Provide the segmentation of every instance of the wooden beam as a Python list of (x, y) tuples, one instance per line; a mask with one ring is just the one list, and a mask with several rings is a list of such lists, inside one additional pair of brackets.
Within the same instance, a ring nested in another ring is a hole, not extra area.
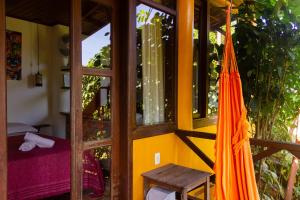
[(175, 122), (173, 123), (166, 123), (154, 125), (142, 126), (137, 127), (137, 128), (133, 133), (133, 139), (135, 140), (150, 137), (166, 134), (173, 133), (176, 129), (176, 124)]
[(195, 153), (212, 169), (213, 169), (214, 165), (214, 162), (205, 154), (188, 138), (187, 137), (182, 135), (183, 134), (179, 134), (177, 135), (193, 152)]
[(120, 31), (119, 35), (120, 41), (120, 46), (119, 50), (121, 67), (120, 65), (120, 82), (118, 86), (120, 89), (120, 110), (120, 130), (122, 130), (122, 134), (120, 134), (120, 166), (122, 166), (120, 169), (120, 196), (122, 200), (132, 200), (132, 175), (133, 171), (132, 166), (133, 161), (132, 138), (132, 133), (135, 128), (136, 114), (136, 57), (137, 59), (136, 50), (136, 7), (137, 3), (136, 0), (129, 1), (125, 0), (123, 1), (119, 1), (119, 9), (118, 11), (120, 23)]
[(85, 75), (97, 76), (106, 77), (111, 77), (113, 75), (113, 71), (109, 69), (101, 69), (93, 68), (83, 67), (82, 70), (82, 74)]
[(81, 199), (82, 183), (82, 157), (83, 153), (82, 146), (82, 125), (81, 92), (82, 88), (81, 83), (81, 79), (82, 75), (81, 70), (81, 11), (81, 0), (71, 0), (71, 27), (70, 31), (71, 39), (70, 49), (71, 71), (71, 130), (71, 159), (72, 157), (71, 166), (71, 199)]
[(204, 127), (215, 125), (216, 125), (217, 121), (217, 117), (208, 117), (204, 118), (197, 118), (193, 119), (193, 127), (194, 129)]
[(178, 135), (185, 136), (194, 137), (204, 139), (215, 140), (216, 138), (216, 134), (209, 133), (203, 132), (192, 131), (182, 130), (178, 129), (180, 130), (176, 130), (176, 134)]
[(176, 16), (177, 13), (176, 10), (163, 5), (163, 4), (155, 2), (156, 1), (150, 0), (137, 0), (141, 3), (151, 7), (167, 13), (168, 14)]
[(0, 199), (7, 199), (7, 127), (6, 129), (7, 123), (7, 115), (6, 111), (7, 107), (6, 98), (6, 68), (5, 39), (5, 33), (6, 35), (5, 28), (6, 24), (5, 23), (5, 0), (0, 0)]
[(121, 157), (120, 150), (121, 152), (120, 144), (120, 140), (121, 132), (120, 125), (122, 118), (120, 114), (121, 103), (120, 105), (120, 72), (121, 68), (120, 55), (120, 34), (121, 30), (120, 27), (119, 10), (123, 8), (119, 6), (119, 0), (113, 0), (112, 16), (111, 37), (112, 37), (111, 44), (112, 49), (111, 50), (112, 57), (111, 62), (112, 67), (111, 69), (112, 73), (111, 86), (111, 99), (112, 111), (111, 115), (112, 139), (112, 162), (111, 171), (112, 169), (111, 178), (111, 199), (122, 199), (120, 192), (120, 177), (122, 166), (120, 163)]
[(282, 142), (266, 140), (254, 139), (250, 139), (251, 146), (252, 145), (253, 145), (265, 147), (280, 149), (285, 150), (292, 152), (293, 152), (294, 155), (299, 155), (300, 153), (300, 144), (292, 143)]
[(198, 31), (199, 29), (199, 60), (198, 81), (198, 88), (199, 86), (198, 93), (198, 108), (200, 116), (200, 118), (205, 118), (207, 114), (208, 106), (208, 95), (209, 87), (208, 66), (208, 46), (209, 40), (208, 35), (210, 27), (209, 28), (210, 21), (209, 14), (210, 16), (209, 4), (206, 0), (202, 0), (202, 3), (200, 9), (201, 11), (199, 12), (200, 16), (200, 21)]
[(104, 139), (96, 141), (88, 141), (83, 143), (83, 148), (84, 152), (86, 150), (93, 149), (103, 146), (110, 146), (114, 143), (113, 142), (111, 138), (108, 138)]
[(266, 157), (270, 156), (275, 153), (276, 153), (281, 150), (283, 149), (272, 148), (268, 148), (268, 149), (258, 153), (259, 154), (253, 155), (253, 160), (254, 162), (262, 159)]

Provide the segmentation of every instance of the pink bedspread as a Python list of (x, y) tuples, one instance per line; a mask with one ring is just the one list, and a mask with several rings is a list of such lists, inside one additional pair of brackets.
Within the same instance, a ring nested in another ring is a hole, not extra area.
[[(36, 147), (32, 151), (26, 152), (22, 152), (18, 150), (19, 146), (22, 144), (24, 136), (14, 136), (8, 138), (8, 200), (32, 200), (44, 198), (61, 194), (66, 193), (70, 191), (70, 171), (71, 173), (70, 164), (70, 144), (68, 140), (61, 139), (54, 137), (47, 137), (55, 140), (55, 144), (53, 148), (48, 149), (44, 149)], [(83, 176), (84, 182), (84, 188), (88, 188), (92, 191), (94, 196), (99, 196), (103, 195), (104, 189), (104, 184), (102, 171), (99, 162), (95, 160), (92, 156), (83, 156), (92, 164), (84, 165), (84, 172)], [(91, 172), (90, 171), (94, 172), (93, 176), (85, 171)]]

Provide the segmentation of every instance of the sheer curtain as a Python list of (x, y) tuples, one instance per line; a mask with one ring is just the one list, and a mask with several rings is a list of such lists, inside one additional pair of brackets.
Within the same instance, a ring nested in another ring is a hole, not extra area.
[(165, 121), (164, 120), (164, 82), (163, 59), (162, 38), (161, 23), (159, 19), (157, 20), (152, 20), (153, 24), (147, 24), (143, 25), (142, 30), (142, 52), (143, 90), (143, 124), (151, 124)]

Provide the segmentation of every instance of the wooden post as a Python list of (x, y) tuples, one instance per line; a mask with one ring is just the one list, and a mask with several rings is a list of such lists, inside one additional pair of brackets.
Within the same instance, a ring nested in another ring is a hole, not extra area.
[(71, 27), (70, 31), (71, 35), (71, 55), (71, 105), (71, 159), (72, 157), (71, 166), (71, 200), (81, 199), (82, 181), (82, 122), (81, 99), (81, 36), (81, 0), (71, 0)]
[(6, 116), (7, 118), (6, 111), (6, 68), (6, 64), (5, 59), (6, 61), (5, 52), (5, 0), (0, 0), (0, 199), (7, 199), (7, 137), (6, 130), (7, 132), (6, 125), (7, 121)]
[(192, 88), (193, 66), (193, 24), (194, 18), (194, 0), (177, 0), (177, 8), (178, 12), (177, 16), (178, 24), (178, 114), (178, 129), (192, 130), (193, 126), (192, 119)]

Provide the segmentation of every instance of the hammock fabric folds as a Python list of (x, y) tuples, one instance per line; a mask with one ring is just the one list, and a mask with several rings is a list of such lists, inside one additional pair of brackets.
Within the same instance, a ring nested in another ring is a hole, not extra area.
[(227, 9), (225, 45), (223, 55), (223, 63), (219, 81), (219, 92), (218, 115), (217, 137), (216, 142), (216, 160), (214, 168), (216, 174), (215, 197), (218, 200), (258, 200), (259, 198), (255, 177), (248, 133), (249, 125), (246, 118), (247, 112), (242, 94), (242, 87), (234, 50), (231, 34), (230, 25), (231, 27), (230, 9)]

